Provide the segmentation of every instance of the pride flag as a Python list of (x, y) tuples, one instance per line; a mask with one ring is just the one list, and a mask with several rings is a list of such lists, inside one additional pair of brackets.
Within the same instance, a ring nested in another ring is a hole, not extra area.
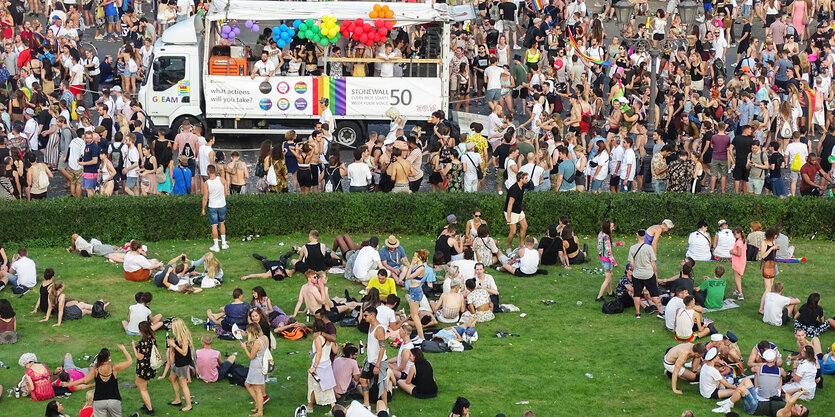
[(314, 77), (312, 84), (314, 101), (313, 106), (313, 115), (321, 115), (323, 108), (319, 103), (322, 98), (329, 98), (329, 107), (334, 115), (346, 115), (346, 78), (334, 78), (326, 76)]
[(544, 9), (543, 0), (531, 0), (531, 5), (535, 12), (540, 12)]
[(570, 43), (577, 53), (583, 58), (598, 65), (610, 66), (613, 64), (609, 61), (597, 60), (593, 59), (589, 56), (581, 51), (574, 38), (571, 29), (567, 27), (566, 29), (568, 33), (570, 39)]

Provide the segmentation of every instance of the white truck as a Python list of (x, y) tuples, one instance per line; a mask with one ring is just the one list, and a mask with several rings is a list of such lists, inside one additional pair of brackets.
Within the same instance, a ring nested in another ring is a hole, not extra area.
[[(263, 28), (279, 26), (284, 23), (290, 26), (294, 20), (320, 19), (324, 15), (336, 16), (340, 21), (361, 19), (368, 21), (374, 2), (297, 2), (242, 0), (213, 0), (204, 20), (196, 16), (170, 27), (155, 43), (151, 65), (138, 94), (139, 101), (157, 126), (170, 126), (176, 132), (184, 120), (202, 124), (215, 134), (225, 136), (282, 134), (291, 128), (300, 133), (310, 132), (321, 113), (320, 98), (330, 98), (329, 107), (337, 122), (336, 142), (351, 147), (359, 140), (363, 140), (369, 123), (390, 123), (384, 113), (391, 107), (397, 108), (404, 119), (425, 122), (434, 110), (447, 110), (449, 98), (450, 23), (456, 20), (446, 8), (424, 3), (386, 3), (394, 12), (397, 27), (424, 24), (434, 29), (438, 56), (423, 60), (402, 59), (408, 68), (402, 77), (335, 77), (307, 75), (297, 76), (250, 77), (252, 61), (246, 62), (245, 47), (251, 45), (254, 55), (259, 56), (260, 46), (255, 45), (258, 34), (244, 27), (245, 20), (255, 21)], [(238, 24), (242, 32), (233, 45), (218, 48), (223, 24)], [(358, 62), (356, 58), (342, 58), (342, 63)]]

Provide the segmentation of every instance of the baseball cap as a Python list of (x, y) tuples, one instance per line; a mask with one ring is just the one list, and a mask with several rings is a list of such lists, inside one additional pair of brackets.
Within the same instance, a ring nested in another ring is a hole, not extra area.
[(722, 227), (720, 226), (727, 224), (727, 221), (723, 219), (722, 219), (718, 221), (718, 226)]
[(663, 225), (671, 229), (675, 227), (674, 226), (673, 222), (669, 219), (666, 219), (662, 221), (662, 225)]
[(767, 349), (769, 350), (764, 351), (762, 355), (764, 360), (767, 362), (771, 362), (775, 360), (777, 355), (776, 356), (776, 352), (772, 349)]
[(714, 347), (707, 351), (704, 357), (705, 360), (711, 360), (715, 358), (718, 354), (718, 350)]
[(622, 96), (618, 98), (618, 102), (625, 104), (628, 104), (629, 102), (629, 101), (626, 97)]
[(26, 108), (24, 112), (25, 114), (30, 116), (34, 116), (34, 110), (30, 108)]
[(109, 90), (112, 92), (117, 92), (121, 93), (122, 91), (121, 87), (117, 85), (118, 86), (114, 86)]
[(453, 214), (451, 214), (446, 217), (446, 220), (448, 224), (449, 224), (453, 223), (457, 221), (457, 216)]

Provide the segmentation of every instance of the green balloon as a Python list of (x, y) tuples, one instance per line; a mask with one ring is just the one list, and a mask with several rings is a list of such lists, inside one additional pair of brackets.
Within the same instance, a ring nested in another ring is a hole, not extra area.
[(298, 37), (301, 39), (306, 39), (306, 32), (304, 31), (299, 31), (298, 33)]
[(306, 24), (304, 23), (302, 23), (299, 27), (299, 31), (301, 32), (305, 32), (308, 28)]
[(314, 24), (314, 20), (311, 18), (310, 18), (305, 21), (305, 22), (308, 27), (312, 27)]
[(314, 34), (311, 39), (312, 39), (314, 43), (318, 43), (320, 41), (321, 37), (319, 34)]
[(314, 35), (313, 31), (311, 29), (307, 29), (304, 33), (305, 33), (305, 37), (309, 39), (313, 39)]
[(318, 26), (314, 26), (310, 29), (312, 29), (314, 33), (321, 33), (320, 28)]
[(322, 38), (319, 43), (320, 43), (321, 46), (327, 46), (329, 42), (330, 41), (326, 38)]
[(335, 37), (329, 39), (330, 43), (336, 43), (339, 39), (339, 38), (335, 36)]

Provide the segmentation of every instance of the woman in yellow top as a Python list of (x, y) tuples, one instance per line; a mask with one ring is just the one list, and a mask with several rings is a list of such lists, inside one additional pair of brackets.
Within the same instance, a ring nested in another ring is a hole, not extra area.
[[(475, 143), (475, 147), (482, 159), (482, 161), (488, 161), (487, 154), (487, 150), (489, 143), (485, 137), (481, 133), (484, 127), (481, 123), (475, 122), (470, 125), (471, 133), (467, 138), (466, 142), (471, 142)], [(482, 170), (483, 177), (486, 176), (486, 164), (482, 164), (480, 169)]]
[(539, 43), (534, 40), (529, 48), (525, 53), (525, 62), (528, 68), (531, 69), (538, 68), (541, 57), (541, 53), (539, 49)]
[[(368, 55), (366, 45), (360, 42), (356, 42), (353, 49), (353, 54), (352, 52), (351, 57), (356, 58), (370, 58), (369, 53)], [(362, 62), (353, 62), (352, 65), (352, 77), (366, 77), (366, 64)]]

